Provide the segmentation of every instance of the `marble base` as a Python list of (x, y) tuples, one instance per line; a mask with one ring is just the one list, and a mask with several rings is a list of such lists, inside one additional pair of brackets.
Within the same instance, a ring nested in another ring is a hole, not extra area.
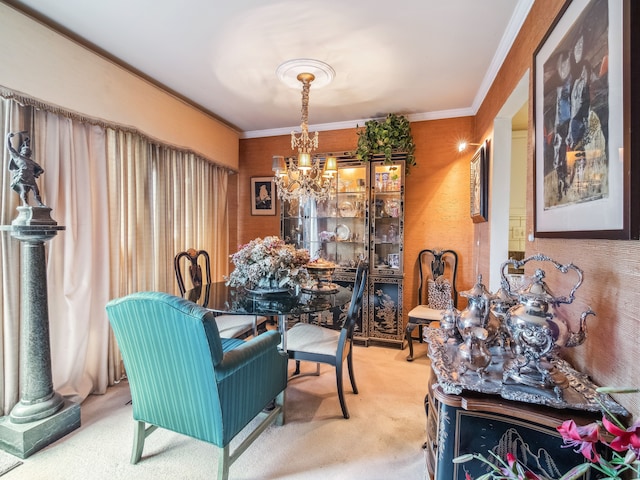
[(57, 222), (51, 218), (51, 208), (47, 207), (17, 206), (18, 216), (12, 221), (12, 225), (23, 226), (48, 225), (57, 225)]
[(80, 404), (65, 399), (63, 408), (55, 414), (41, 420), (23, 424), (16, 424), (10, 421), (8, 416), (0, 417), (0, 449), (18, 457), (24, 459), (56, 441), (79, 427), (81, 422), (80, 410)]

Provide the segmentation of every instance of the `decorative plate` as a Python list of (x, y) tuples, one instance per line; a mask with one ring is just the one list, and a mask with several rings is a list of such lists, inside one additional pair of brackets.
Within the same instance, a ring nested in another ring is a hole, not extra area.
[(343, 201), (339, 206), (340, 217), (356, 217), (357, 213), (356, 209), (352, 203), (348, 201)]
[(336, 238), (340, 241), (345, 241), (349, 240), (351, 232), (348, 226), (347, 226), (343, 224), (339, 224), (336, 228)]
[(396, 199), (390, 199), (385, 202), (384, 210), (386, 214), (390, 217), (396, 218), (399, 217), (400, 211), (400, 204), (398, 200)]

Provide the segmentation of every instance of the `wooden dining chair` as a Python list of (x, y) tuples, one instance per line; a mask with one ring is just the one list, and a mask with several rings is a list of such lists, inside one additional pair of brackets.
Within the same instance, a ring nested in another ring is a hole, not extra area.
[[(174, 268), (177, 281), (181, 296), (184, 297), (187, 291), (182, 270), (182, 264), (187, 264), (189, 276), (193, 287), (195, 289), (203, 287), (203, 267), (206, 280), (206, 284), (211, 284), (210, 261), (209, 254), (204, 250), (198, 250), (191, 248), (185, 251), (179, 252), (174, 259)], [(255, 336), (261, 331), (266, 330), (267, 317), (263, 316), (222, 314), (215, 317), (219, 332), (221, 337), (226, 338), (242, 338), (252, 334)], [(206, 307), (206, 299), (202, 306)]]
[(308, 323), (298, 323), (286, 332), (286, 347), (289, 358), (295, 360), (297, 364), (296, 372), (299, 372), (299, 361), (306, 361), (327, 364), (334, 366), (336, 370), (337, 391), (344, 418), (349, 419), (349, 413), (345, 402), (343, 388), (343, 365), (346, 359), (351, 384), (354, 394), (358, 394), (353, 368), (353, 333), (356, 322), (362, 313), (362, 303), (367, 274), (367, 264), (361, 261), (357, 269), (350, 305), (345, 319), (339, 331), (330, 328)]
[(453, 301), (453, 306), (457, 308), (457, 300), (458, 294), (456, 285), (458, 258), (457, 254), (454, 250), (424, 249), (418, 253), (418, 270), (419, 276), (417, 305), (408, 313), (408, 322), (406, 328), (405, 335), (409, 348), (409, 354), (406, 361), (413, 361), (413, 340), (412, 333), (415, 328), (419, 326), (419, 339), (422, 343), (422, 328), (435, 321), (440, 322), (443, 312), (449, 307), (449, 302)]

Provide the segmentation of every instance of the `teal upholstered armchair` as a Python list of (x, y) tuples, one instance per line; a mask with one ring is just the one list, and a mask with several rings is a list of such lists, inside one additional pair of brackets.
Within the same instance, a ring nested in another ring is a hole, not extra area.
[[(218, 479), (227, 479), (229, 467), (272, 421), (282, 424), (284, 395), (287, 379), (287, 357), (277, 348), (281, 338), (277, 331), (269, 331), (247, 341), (220, 338), (213, 314), (192, 302), (165, 293), (155, 292), (141, 292), (108, 302), (106, 310), (121, 351), (131, 390), (135, 431), (131, 464), (140, 461), (146, 437), (158, 427), (184, 434), (213, 444), (219, 448)], [(248, 423), (258, 415), (264, 418), (243, 443), (230, 453), (229, 443)], [(275, 409), (266, 408), (275, 399)]]

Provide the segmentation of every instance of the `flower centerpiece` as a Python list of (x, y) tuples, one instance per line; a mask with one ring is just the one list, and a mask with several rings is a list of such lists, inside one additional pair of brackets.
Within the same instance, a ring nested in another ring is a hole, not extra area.
[(308, 279), (308, 272), (304, 267), (310, 259), (309, 252), (305, 249), (297, 249), (292, 245), (287, 244), (277, 236), (269, 236), (262, 238), (257, 238), (244, 245), (235, 253), (230, 256), (232, 262), (235, 266), (234, 271), (225, 279), (228, 286), (243, 286), (250, 289), (259, 289), (264, 290), (290, 288), (300, 285)]
[[(562, 436), (565, 447), (573, 447), (575, 452), (582, 454), (587, 461), (573, 468), (561, 476), (558, 480), (576, 480), (582, 478), (591, 469), (597, 471), (602, 479), (619, 480), (625, 478), (640, 479), (640, 420), (635, 422), (631, 427), (627, 428), (601, 403), (603, 414), (602, 420), (585, 426), (577, 426), (573, 420), (566, 421), (556, 428)], [(471, 460), (481, 461), (489, 467), (489, 471), (476, 480), (526, 480), (551, 480), (547, 477), (534, 473), (519, 462), (512, 453), (508, 453), (506, 461), (490, 451), (489, 453), (494, 457), (493, 461), (478, 453), (461, 455), (453, 460), (454, 463), (464, 463)], [(640, 389), (634, 388), (619, 388), (601, 387), (595, 390), (600, 393), (638, 393)], [(466, 480), (473, 480), (467, 471)]]

